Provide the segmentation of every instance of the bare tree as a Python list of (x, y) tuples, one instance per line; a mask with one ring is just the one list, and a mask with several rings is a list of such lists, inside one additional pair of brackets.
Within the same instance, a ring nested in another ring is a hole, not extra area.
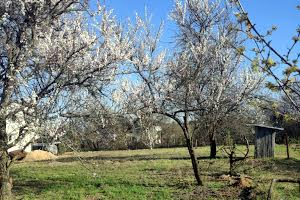
[[(234, 175), (234, 170), (236, 169), (238, 162), (243, 161), (245, 161), (249, 153), (249, 143), (245, 135), (244, 138), (244, 139), (246, 143), (245, 145), (246, 147), (246, 152), (243, 152), (237, 149), (236, 144), (233, 140), (229, 134), (226, 143), (227, 143), (226, 145), (222, 147), (223, 152), (226, 153), (229, 159), (229, 175), (232, 176)], [(243, 154), (243, 156), (242, 157), (238, 157), (237, 153)]]

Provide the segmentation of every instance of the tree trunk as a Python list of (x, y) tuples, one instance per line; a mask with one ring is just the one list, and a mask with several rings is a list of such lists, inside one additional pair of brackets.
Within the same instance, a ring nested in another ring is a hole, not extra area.
[(198, 185), (202, 186), (203, 184), (202, 180), (201, 180), (198, 166), (198, 162), (195, 154), (194, 149), (191, 143), (190, 139), (186, 139), (186, 141), (188, 149), (192, 163), (193, 171), (194, 171), (194, 175), (196, 179)]
[[(0, 105), (0, 200), (9, 200), (13, 199), (12, 194), (12, 180), (9, 175), (9, 169), (11, 160), (9, 156), (7, 151), (8, 137), (6, 130), (6, 122), (8, 114), (9, 109), (9, 105), (11, 102), (11, 98), (14, 91), (14, 81), (15, 83), (14, 77), (16, 77), (17, 70), (16, 70), (15, 64), (10, 67), (6, 73), (8, 75), (4, 83), (2, 90)], [(17, 63), (16, 58), (18, 57), (15, 51), (9, 51), (8, 59), (8, 63), (13, 63)]]
[(216, 147), (216, 141), (213, 135), (212, 137), (211, 135), (210, 140), (210, 158), (216, 158), (216, 152), (217, 154)]
[(197, 158), (195, 154), (192, 142), (189, 136), (189, 134), (187, 126), (185, 127), (187, 128), (182, 128), (186, 141), (186, 143), (189, 153), (192, 162), (193, 172), (194, 170), (194, 175), (198, 185), (202, 186), (203, 184), (202, 179), (201, 181), (199, 170)]
[(195, 154), (191, 137), (189, 133), (188, 120), (188, 112), (185, 112), (183, 119), (184, 119), (183, 123), (181, 126), (179, 120), (177, 122), (181, 127), (183, 131), (186, 141), (187, 146), (190, 156), (192, 162), (193, 172), (194, 170), (194, 175), (198, 185), (202, 186), (203, 184), (202, 179), (201, 181), (199, 170), (197, 158)]
[(232, 151), (231, 150), (229, 157), (229, 164), (230, 164), (229, 168), (230, 166), (229, 171), (229, 175), (232, 176), (233, 174), (233, 156), (234, 152)]
[(12, 194), (12, 180), (9, 174), (9, 167), (8, 165), (10, 161), (10, 158), (7, 152), (6, 151), (2, 151), (1, 154), (2, 154), (0, 160), (0, 196), (0, 200), (11, 200), (13, 199)]
[[(189, 153), (192, 163), (192, 164), (194, 175), (198, 185), (202, 186), (203, 184), (203, 183), (200, 177), (199, 169), (196, 155), (195, 154), (192, 142), (191, 143), (191, 138), (189, 134), (188, 123), (188, 113), (186, 112), (184, 113), (183, 122), (179, 119), (170, 114), (164, 113), (159, 113), (171, 118), (171, 119), (175, 120), (180, 127), (183, 132), (186, 143)], [(174, 139), (175, 141), (175, 138)]]
[(6, 111), (1, 109), (0, 114), (1, 114), (0, 121), (0, 200), (9, 200), (13, 199), (12, 196), (12, 180), (9, 175), (9, 169), (11, 160), (7, 151), (6, 152), (7, 148), (8, 138), (6, 131), (6, 121), (5, 116), (4, 118)]

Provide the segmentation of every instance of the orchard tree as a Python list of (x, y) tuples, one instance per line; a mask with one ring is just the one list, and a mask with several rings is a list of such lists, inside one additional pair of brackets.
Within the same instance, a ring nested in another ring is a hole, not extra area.
[[(89, 93), (98, 92), (113, 79), (116, 66), (131, 57), (130, 47), (134, 30), (127, 30), (117, 22), (112, 13), (103, 6), (98, 3), (98, 9), (94, 11), (89, 10), (87, 1), (75, 0), (0, 0), (0, 36), (1, 40), (0, 47), (0, 107), (1, 121), (0, 130), (0, 199), (12, 199), (11, 189), (12, 185), (9, 170), (14, 160), (9, 157), (7, 150), (27, 135), (33, 130), (29, 130), (28, 125), (36, 121), (40, 123), (48, 117), (53, 117), (59, 111), (69, 105), (68, 99), (76, 93), (84, 92)], [(18, 138), (14, 141), (9, 142), (9, 136), (6, 130), (6, 122), (17, 112), (22, 112), (25, 116), (27, 124), (19, 129)], [(19, 105), (17, 110), (10, 108), (15, 104)], [(35, 112), (26, 112), (33, 109)]]
[[(300, 109), (300, 100), (299, 77), (300, 71), (299, 64), (300, 54), (299, 50), (300, 38), (300, 27), (295, 28), (295, 34), (291, 38), (291, 43), (285, 52), (280, 51), (273, 46), (271, 38), (274, 31), (276, 31), (277, 27), (273, 26), (264, 33), (260, 32), (257, 27), (260, 24), (255, 24), (249, 17), (240, 0), (230, 0), (236, 9), (236, 18), (241, 25), (240, 32), (244, 33), (249, 38), (247, 39), (254, 43), (254, 47), (249, 54), (245, 47), (241, 52), (245, 58), (249, 60), (255, 68), (258, 68), (274, 80), (267, 83), (266, 87), (273, 91), (282, 93), (285, 96), (284, 101), (290, 105), (294, 111), (292, 115), (299, 115)], [(275, 72), (279, 67), (281, 70), (281, 75)], [(298, 5), (296, 9), (300, 9), (300, 5)]]
[[(213, 111), (218, 106), (224, 105), (232, 98), (232, 103), (228, 106), (230, 111), (241, 104), (242, 99), (253, 91), (259, 81), (255, 80), (253, 75), (250, 71), (244, 70), (238, 70), (241, 61), (235, 50), (231, 45), (237, 45), (232, 38), (237, 37), (237, 33), (231, 31), (231, 27), (235, 25), (228, 23), (229, 18), (226, 11), (226, 8), (217, 3), (206, 1), (189, 0), (182, 3), (177, 1), (171, 16), (175, 21), (178, 27), (178, 36), (176, 40), (176, 46), (177, 50), (169, 53), (170, 56), (158, 46), (160, 33), (161, 29), (153, 33), (149, 20), (142, 20), (138, 18), (137, 20), (144, 29), (138, 38), (135, 42), (135, 51), (129, 64), (137, 75), (131, 78), (132, 82), (124, 89), (119, 90), (120, 104), (125, 108), (126, 112), (131, 112), (136, 111), (140, 115), (160, 114), (168, 117), (175, 121), (182, 131), (191, 160), (195, 177), (198, 185), (202, 185), (197, 158), (192, 144), (191, 123), (197, 116)], [(225, 111), (221, 114), (226, 115)]]
[[(189, 0), (182, 4), (178, 3), (171, 16), (174, 20), (179, 30), (177, 34), (177, 44), (179, 48), (189, 56), (186, 64), (190, 68), (186, 78), (182, 77), (184, 80), (190, 77), (192, 82), (197, 85), (192, 90), (195, 97), (195, 104), (199, 109), (194, 112), (194, 117), (199, 120), (204, 122), (205, 126), (204, 130), (208, 133), (211, 148), (210, 157), (216, 158), (216, 139), (217, 129), (226, 118), (232, 113), (243, 109), (250, 100), (254, 98), (254, 94), (257, 90), (262, 80), (259, 73), (256, 73), (244, 66), (243, 59), (238, 49), (243, 45), (243, 41), (237, 29), (238, 25), (231, 18), (230, 7), (223, 6), (218, 2), (214, 2), (195, 0)], [(182, 64), (179, 64), (178, 68), (186, 66)]]

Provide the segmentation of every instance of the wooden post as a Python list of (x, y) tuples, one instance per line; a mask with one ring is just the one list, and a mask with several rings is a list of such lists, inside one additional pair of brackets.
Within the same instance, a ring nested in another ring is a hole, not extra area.
[(285, 143), (286, 147), (287, 159), (289, 159), (290, 158), (289, 153), (289, 149), (288, 136), (287, 132), (285, 132)]

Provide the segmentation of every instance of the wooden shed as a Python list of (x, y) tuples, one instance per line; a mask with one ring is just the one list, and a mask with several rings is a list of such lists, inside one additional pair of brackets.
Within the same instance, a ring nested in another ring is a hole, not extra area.
[(255, 124), (250, 125), (255, 127), (255, 151), (254, 156), (255, 158), (274, 157), (275, 138), (276, 132), (285, 130), (283, 128), (273, 127), (263, 125)]

